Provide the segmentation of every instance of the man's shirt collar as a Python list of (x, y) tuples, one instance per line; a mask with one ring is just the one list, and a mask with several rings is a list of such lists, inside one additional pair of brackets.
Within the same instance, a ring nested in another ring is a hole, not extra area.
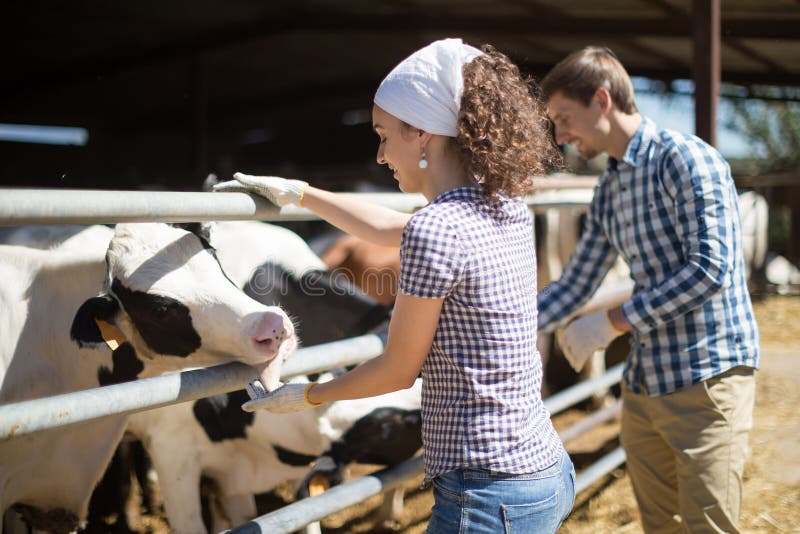
[[(656, 126), (654, 122), (647, 117), (643, 117), (641, 124), (629, 142), (621, 161), (633, 167), (638, 167), (645, 159), (648, 146), (656, 134)], [(619, 163), (615, 158), (609, 156), (606, 173), (612, 172), (617, 170)]]

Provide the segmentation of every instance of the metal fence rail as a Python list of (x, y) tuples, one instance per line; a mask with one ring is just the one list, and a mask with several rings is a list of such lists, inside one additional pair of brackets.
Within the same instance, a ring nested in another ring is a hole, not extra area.
[(576, 423), (558, 433), (563, 443), (567, 443), (574, 440), (599, 425), (615, 417), (621, 413), (622, 405), (622, 400), (618, 399), (613, 405), (601, 409), (582, 419)]
[[(41, 224), (107, 224), (125, 222), (187, 222), (220, 220), (242, 220), (249, 219), (269, 221), (314, 220), (320, 218), (308, 210), (294, 206), (286, 206), (279, 209), (267, 201), (244, 193), (213, 193), (146, 191), (127, 191), (0, 188), (0, 226), (11, 226)], [(585, 206), (591, 198), (592, 190), (583, 188), (560, 191), (544, 191), (528, 196), (527, 201), (532, 208)], [(425, 205), (427, 201), (421, 194), (389, 193), (346, 193), (346, 195), (401, 211), (410, 212)]]
[(552, 414), (561, 412), (568, 407), (587, 398), (596, 392), (603, 391), (611, 386), (620, 382), (624, 365), (625, 364), (621, 363), (610, 368), (602, 375), (576, 385), (559, 392), (547, 398), (545, 404)]
[[(295, 206), (278, 208), (258, 197), (242, 193), (213, 193), (0, 188), (0, 227), (36, 224), (108, 224), (124, 222), (181, 222), (237, 220), (285, 221), (318, 219), (312, 212)], [(239, 362), (170, 374), (120, 384), (0, 406), (0, 441), (112, 415), (126, 414), (197, 399), (238, 389), (255, 376), (252, 368)], [(391, 489), (422, 472), (422, 458), (416, 458), (398, 466), (344, 484), (321, 495), (298, 502), (236, 528), (232, 532), (290, 532), (368, 497)], [(361, 362), (383, 353), (386, 337), (382, 334), (355, 338), (298, 350), (283, 368), (282, 377), (286, 378)], [(583, 209), (592, 198), (592, 179), (542, 178), (542, 190), (526, 198), (531, 210), (553, 208)], [(622, 366), (617, 366), (598, 379), (576, 386), (547, 399), (545, 404), (551, 413), (556, 413), (620, 380)], [(354, 197), (409, 213), (427, 203), (423, 196), (398, 193), (347, 193)], [(577, 485), (581, 490), (625, 460), (618, 449), (603, 458), (579, 476)], [(604, 412), (579, 428), (580, 422), (569, 430), (576, 434), (612, 416)]]
[[(295, 502), (226, 532), (233, 534), (288, 534), (316, 521), (375, 495), (392, 489), (421, 474), (424, 468), (421, 457), (417, 457), (392, 468), (382, 470), (340, 485), (322, 494)], [(556, 414), (570, 406), (585, 399), (619, 381), (621, 376), (621, 365), (616, 365), (600, 377), (571, 387), (544, 400), (544, 404), (551, 414)], [(578, 493), (624, 462), (625, 456), (620, 447), (602, 458), (580, 473), (576, 479), (576, 493)]]
[(576, 478), (576, 494), (582, 492), (598, 480), (618, 467), (625, 462), (626, 456), (622, 447), (617, 447), (616, 449), (599, 459), (579, 474)]
[[(255, 377), (255, 369), (242, 363), (236, 362), (217, 366), (174, 373), (118, 384), (9, 404), (0, 405), (0, 442), (49, 429), (88, 421), (111, 415), (126, 414), (215, 395), (243, 388), (246, 383)], [(300, 349), (291, 356), (282, 369), (282, 378), (308, 374), (362, 362), (380, 355), (385, 348), (386, 334), (373, 334)]]

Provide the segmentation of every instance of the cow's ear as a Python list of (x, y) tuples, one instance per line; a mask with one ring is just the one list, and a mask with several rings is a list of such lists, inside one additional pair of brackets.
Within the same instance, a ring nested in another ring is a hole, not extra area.
[(100, 295), (85, 301), (77, 311), (71, 327), (70, 336), (79, 346), (97, 348), (107, 345), (97, 321), (112, 323), (114, 317), (119, 310), (119, 303), (109, 295)]

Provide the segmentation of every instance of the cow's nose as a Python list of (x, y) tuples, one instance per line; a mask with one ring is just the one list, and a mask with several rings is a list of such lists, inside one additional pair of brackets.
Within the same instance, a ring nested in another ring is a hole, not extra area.
[(284, 315), (272, 312), (265, 312), (257, 324), (254, 332), (252, 338), (256, 345), (260, 346), (268, 350), (276, 350), (280, 345), (282, 341), (291, 335), (290, 326), (287, 328)]

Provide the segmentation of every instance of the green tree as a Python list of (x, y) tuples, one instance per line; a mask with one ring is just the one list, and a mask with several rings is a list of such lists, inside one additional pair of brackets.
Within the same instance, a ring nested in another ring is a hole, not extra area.
[[(747, 99), (733, 99), (731, 116), (726, 122), (726, 127), (741, 133), (758, 148), (759, 157), (756, 166), (760, 172), (772, 172), (800, 170), (800, 102), (749, 98)], [(774, 92), (780, 88), (767, 87), (754, 89), (752, 94), (774, 98)]]

